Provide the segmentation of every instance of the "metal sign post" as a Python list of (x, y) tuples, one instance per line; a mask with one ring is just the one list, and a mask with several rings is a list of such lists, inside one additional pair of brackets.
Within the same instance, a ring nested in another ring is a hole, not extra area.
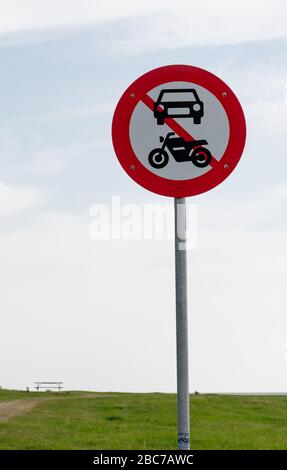
[(188, 328), (187, 295), (187, 268), (186, 245), (186, 209), (185, 198), (174, 198), (175, 220), (175, 273), (176, 295), (176, 333), (177, 355), (177, 403), (178, 425), (178, 449), (183, 450), (190, 450), (190, 424), (189, 401), (189, 380), (188, 357)]

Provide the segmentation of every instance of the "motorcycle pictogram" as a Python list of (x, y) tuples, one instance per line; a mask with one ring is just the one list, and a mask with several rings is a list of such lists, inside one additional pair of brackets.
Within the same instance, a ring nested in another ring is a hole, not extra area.
[(202, 168), (206, 167), (211, 163), (212, 157), (210, 150), (201, 146), (209, 144), (206, 140), (194, 140), (186, 141), (182, 138), (177, 136), (174, 132), (168, 132), (164, 139), (161, 135), (159, 139), (163, 146), (154, 149), (149, 153), (148, 160), (151, 166), (156, 169), (164, 168), (168, 164), (169, 158), (167, 149), (174, 158), (176, 162), (185, 162), (190, 161), (197, 167)]

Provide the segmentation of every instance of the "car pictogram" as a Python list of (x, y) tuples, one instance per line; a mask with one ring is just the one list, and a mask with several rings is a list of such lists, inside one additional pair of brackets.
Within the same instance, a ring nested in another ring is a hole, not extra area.
[(154, 105), (154, 116), (157, 120), (157, 125), (163, 125), (165, 117), (180, 118), (193, 118), (194, 124), (200, 124), (201, 120), (204, 115), (204, 104), (200, 99), (195, 89), (191, 88), (192, 89), (162, 89)]

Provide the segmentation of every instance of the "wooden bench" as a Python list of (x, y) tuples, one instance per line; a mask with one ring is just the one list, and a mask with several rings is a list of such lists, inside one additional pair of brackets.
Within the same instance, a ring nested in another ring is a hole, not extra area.
[(63, 382), (49, 382), (37, 381), (35, 382), (36, 386), (35, 387), (38, 392), (41, 389), (49, 390), (53, 389), (57, 389), (60, 392), (63, 388)]

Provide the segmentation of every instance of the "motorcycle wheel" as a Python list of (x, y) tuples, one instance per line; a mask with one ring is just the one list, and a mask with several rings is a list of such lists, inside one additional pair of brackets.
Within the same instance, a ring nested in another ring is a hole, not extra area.
[(160, 169), (166, 166), (168, 162), (169, 158), (167, 152), (164, 150), (158, 148), (151, 151), (148, 158), (149, 163), (153, 168)]
[(211, 163), (212, 157), (211, 153), (208, 149), (201, 147), (197, 147), (199, 148), (194, 149), (191, 154), (191, 160), (196, 167), (202, 168), (206, 167)]

